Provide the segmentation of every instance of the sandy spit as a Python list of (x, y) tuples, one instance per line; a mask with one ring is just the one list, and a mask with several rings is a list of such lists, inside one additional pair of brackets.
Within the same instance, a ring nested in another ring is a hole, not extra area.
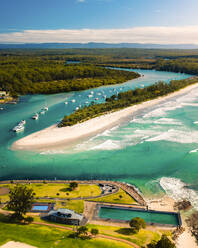
[(70, 127), (65, 127), (59, 128), (55, 125), (40, 131), (27, 136), (17, 141), (10, 147), (14, 150), (30, 150), (34, 151), (41, 150), (46, 150), (50, 148), (57, 148), (57, 146), (67, 146), (78, 141), (79, 140), (93, 135), (99, 132), (112, 127), (117, 124), (121, 122), (127, 118), (131, 116), (137, 111), (141, 110), (148, 107), (154, 106), (160, 103), (165, 100), (187, 93), (194, 89), (198, 87), (198, 83), (186, 87), (180, 90), (170, 94), (166, 96), (161, 97), (135, 105), (128, 107), (124, 109), (103, 115), (75, 125)]
[(23, 243), (11, 241), (10, 241), (5, 244), (1, 246), (0, 247), (1, 248), (36, 248), (36, 247), (28, 245)]

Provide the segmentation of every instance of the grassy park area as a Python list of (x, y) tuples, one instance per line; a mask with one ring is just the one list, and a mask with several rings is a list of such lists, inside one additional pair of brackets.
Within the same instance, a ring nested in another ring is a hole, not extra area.
[(135, 204), (137, 203), (133, 198), (120, 188), (118, 192), (116, 193), (101, 197), (93, 200), (93, 201), (102, 202), (114, 203), (125, 204)]
[[(100, 187), (95, 184), (78, 184), (78, 187), (72, 190), (70, 189), (69, 184), (59, 183), (33, 183), (27, 186), (30, 188), (32, 188), (35, 194), (35, 198), (49, 197), (52, 198), (63, 198), (68, 199), (72, 198), (85, 197), (99, 196), (101, 193)], [(1, 185), (0, 186), (0, 200), (3, 202), (9, 199), (8, 198), (9, 189), (15, 185), (13, 184), (5, 184)]]
[(114, 248), (112, 247), (119, 248), (127, 248), (131, 246), (121, 243), (122, 242), (109, 241), (105, 239), (99, 239), (101, 238), (88, 240), (75, 239), (69, 238), (70, 231), (58, 229), (57, 228), (42, 226), (31, 224), (32, 225), (27, 225), (13, 224), (4, 222), (6, 218), (0, 214), (0, 245), (1, 245), (10, 241), (16, 241), (24, 243), (35, 246), (39, 248), (47, 248), (51, 247), (64, 248), (68, 247), (73, 248)]

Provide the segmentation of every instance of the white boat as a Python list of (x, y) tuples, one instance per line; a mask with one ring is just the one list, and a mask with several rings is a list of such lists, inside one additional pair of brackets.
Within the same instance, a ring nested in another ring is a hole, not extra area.
[(45, 115), (45, 111), (43, 110), (39, 113), (43, 115), (44, 113)]
[(89, 102), (87, 101), (84, 103), (89, 104)]
[(101, 93), (97, 93), (97, 95), (101, 95)]
[(20, 125), (21, 126), (17, 126), (17, 129), (16, 127), (15, 132), (19, 132), (24, 130), (24, 126)]
[(88, 95), (89, 98), (93, 97), (93, 95)]
[(26, 121), (25, 120), (21, 120), (18, 125), (25, 125), (26, 123)]
[(79, 110), (79, 107), (76, 107), (76, 110)]
[(66, 105), (69, 103), (66, 101), (65, 104)]
[(0, 110), (3, 110), (2, 106), (1, 108), (0, 106)]
[(99, 98), (95, 98), (95, 100), (99, 100)]
[(32, 120), (33, 119), (37, 120), (39, 117), (38, 113), (36, 113), (36, 114), (32, 116)]
[(74, 103), (77, 101), (74, 99), (70, 100)]
[(46, 107), (48, 106), (44, 107), (44, 111), (48, 111), (48, 107)]
[(94, 94), (94, 92), (92, 91), (89, 93)]
[(17, 125), (17, 126), (13, 128), (14, 133), (15, 132), (19, 132), (24, 130), (24, 125)]

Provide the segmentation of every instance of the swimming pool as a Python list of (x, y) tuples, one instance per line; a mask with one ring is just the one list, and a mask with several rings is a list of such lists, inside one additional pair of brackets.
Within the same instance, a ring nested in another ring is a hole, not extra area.
[(42, 212), (40, 213), (44, 212), (48, 212), (52, 210), (53, 210), (55, 204), (53, 203), (34, 203), (32, 206), (31, 212)]
[(34, 205), (32, 208), (33, 211), (47, 211), (49, 207), (48, 205)]
[(176, 226), (181, 225), (180, 215), (178, 213), (168, 212), (149, 211), (126, 208), (110, 207), (105, 206), (101, 206), (98, 213), (98, 217), (104, 219), (109, 219), (125, 221), (130, 221), (132, 218), (139, 217), (145, 220), (146, 223), (151, 224), (151, 223), (156, 224), (162, 224)]

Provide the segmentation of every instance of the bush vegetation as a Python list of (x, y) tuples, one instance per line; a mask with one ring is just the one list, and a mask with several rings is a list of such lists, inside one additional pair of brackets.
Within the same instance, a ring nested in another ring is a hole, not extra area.
[(164, 82), (158, 82), (153, 85), (146, 87), (142, 89), (138, 88), (137, 89), (119, 93), (118, 95), (113, 95), (109, 98), (107, 98), (105, 103), (97, 104), (91, 104), (90, 106), (86, 106), (74, 112), (69, 115), (65, 116), (58, 126), (61, 127), (67, 126), (71, 126), (77, 123), (85, 121), (89, 119), (111, 111), (113, 111), (124, 108), (129, 106), (156, 98), (160, 96), (163, 96), (178, 90), (196, 82), (197, 79), (187, 79), (183, 80), (173, 80), (168, 84)]

